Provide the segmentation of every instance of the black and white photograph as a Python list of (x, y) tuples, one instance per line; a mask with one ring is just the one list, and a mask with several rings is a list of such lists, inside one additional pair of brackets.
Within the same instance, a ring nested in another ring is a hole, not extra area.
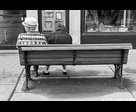
[(136, 10), (0, 10), (0, 101), (136, 101)]

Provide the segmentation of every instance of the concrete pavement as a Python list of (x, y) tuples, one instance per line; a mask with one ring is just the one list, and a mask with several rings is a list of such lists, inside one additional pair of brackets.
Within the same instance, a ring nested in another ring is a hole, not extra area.
[(16, 51), (11, 55), (10, 53), (7, 54), (1, 53), (0, 57), (4, 57), (0, 61), (0, 62), (4, 64), (3, 66), (0, 64), (1, 69), (0, 74), (1, 78), (0, 83), (0, 100), (8, 101), (6, 100), (15, 101), (128, 101), (128, 100), (132, 101), (136, 101), (136, 63), (135, 65), (136, 60), (135, 56), (136, 54), (136, 50), (131, 50), (129, 54), (128, 64), (124, 65), (123, 77), (124, 81), (124, 89), (119, 88), (120, 84), (119, 80), (114, 79), (112, 78), (114, 74), (113, 69), (114, 71), (114, 66), (112, 65), (100, 65), (78, 66), (68, 66), (68, 75), (64, 76), (61, 71), (61, 66), (51, 66), (50, 70), (51, 74), (52, 75), (46, 77), (42, 75), (42, 71), (44, 70), (44, 67), (40, 67), (39, 73), (40, 72), (41, 73), (40, 77), (35, 78), (34, 76), (34, 82), (29, 82), (30, 91), (26, 92), (22, 91), (24, 89), (25, 81), (25, 74), (22, 67), (19, 64), (18, 54), (15, 53)]
[(7, 51), (3, 50), (5, 51), (0, 50), (0, 101), (6, 101), (10, 100), (11, 97), (14, 91), (17, 84), (17, 82), (18, 82), (24, 67), (21, 67), (19, 64), (19, 59), (18, 52), (15, 50), (10, 51), (6, 50)]

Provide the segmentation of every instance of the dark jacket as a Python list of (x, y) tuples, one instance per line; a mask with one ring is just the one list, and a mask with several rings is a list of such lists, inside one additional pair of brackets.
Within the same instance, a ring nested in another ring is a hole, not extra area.
[(72, 44), (72, 37), (66, 32), (62, 30), (58, 30), (60, 31), (57, 31), (53, 33), (52, 34), (49, 38), (48, 40), (48, 44)]

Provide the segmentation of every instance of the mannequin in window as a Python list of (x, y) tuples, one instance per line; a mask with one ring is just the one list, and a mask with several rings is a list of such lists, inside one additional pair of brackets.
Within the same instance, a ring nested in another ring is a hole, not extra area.
[(121, 14), (120, 10), (113, 10), (111, 17), (112, 17), (111, 22), (110, 20), (110, 25), (117, 25), (117, 26), (121, 25)]
[(96, 27), (97, 29), (98, 25), (98, 15), (97, 10), (87, 10), (86, 21), (86, 28), (87, 30), (91, 28), (93, 28), (95, 30)]

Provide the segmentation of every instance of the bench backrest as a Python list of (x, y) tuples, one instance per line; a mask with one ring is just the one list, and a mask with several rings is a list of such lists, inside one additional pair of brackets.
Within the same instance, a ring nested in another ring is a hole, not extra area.
[(20, 58), (20, 64), (23, 65), (24, 65), (24, 59), (23, 52), (27, 53), (26, 54), (27, 62), (28, 65), (64, 65), (62, 64), (69, 65), (81, 65), (100, 64), (120, 64), (121, 62), (121, 58), (123, 55), (123, 64), (125, 64), (127, 63), (129, 50), (132, 49), (132, 45), (129, 43), (125, 43), (127, 44), (91, 44), (73, 45), (55, 45), (37, 46), (20, 46), (19, 54)]

